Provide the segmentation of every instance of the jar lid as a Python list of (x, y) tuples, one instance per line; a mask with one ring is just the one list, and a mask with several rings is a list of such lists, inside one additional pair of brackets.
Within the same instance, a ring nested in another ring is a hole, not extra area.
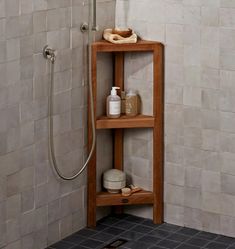
[(123, 171), (116, 169), (111, 169), (107, 171), (104, 174), (104, 180), (109, 181), (122, 181), (126, 179), (126, 175)]

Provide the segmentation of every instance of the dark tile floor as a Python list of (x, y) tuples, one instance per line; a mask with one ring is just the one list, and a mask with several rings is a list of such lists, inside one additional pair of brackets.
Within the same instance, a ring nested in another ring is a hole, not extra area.
[(110, 243), (121, 238), (128, 242), (117, 248), (122, 249), (167, 249), (197, 249), (201, 248), (208, 249), (235, 249), (235, 238), (232, 238), (200, 231), (193, 229), (178, 226), (165, 223), (160, 225), (156, 225), (150, 220), (129, 215), (124, 215), (120, 216), (109, 216), (98, 221), (96, 229), (91, 229), (85, 228), (57, 243), (47, 248), (48, 249), (91, 249), (95, 248), (99, 249), (103, 248)]

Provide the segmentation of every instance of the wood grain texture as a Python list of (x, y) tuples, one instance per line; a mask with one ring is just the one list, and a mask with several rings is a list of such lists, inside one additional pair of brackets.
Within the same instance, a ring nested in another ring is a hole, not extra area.
[[(115, 129), (114, 132), (114, 144), (113, 149), (114, 147), (114, 154), (113, 152), (114, 158), (114, 168), (119, 170), (123, 170), (123, 136), (124, 132), (123, 129)], [(120, 92), (124, 90), (124, 52), (118, 52), (114, 53), (114, 82), (115, 86), (120, 88)], [(123, 210), (122, 206), (115, 206), (113, 211), (117, 214), (122, 214)]]
[(155, 118), (152, 116), (142, 115), (138, 115), (134, 117), (131, 117), (123, 115), (120, 118), (116, 119), (110, 119), (105, 116), (102, 116), (97, 119), (96, 124), (96, 128), (99, 129), (110, 129), (129, 128), (149, 128), (154, 127), (155, 123)]
[(152, 51), (155, 49), (155, 45), (158, 44), (162, 44), (154, 41), (150, 41), (140, 40), (136, 43), (134, 44), (113, 44), (104, 40), (100, 40), (102, 41), (95, 42), (93, 46), (97, 49), (97, 52), (139, 52)]
[(98, 207), (99, 206), (104, 206), (123, 205), (143, 204), (153, 204), (154, 200), (154, 196), (152, 192), (143, 190), (143, 191), (135, 193), (130, 196), (126, 197), (124, 197), (120, 194), (112, 194), (107, 192), (103, 192), (97, 193), (96, 202)]
[(122, 52), (118, 52), (114, 53), (114, 85), (118, 87), (120, 87), (120, 91), (123, 91), (124, 89), (124, 53)]
[[(121, 129), (115, 129), (114, 132), (114, 168), (116, 169), (123, 170), (123, 130)], [(124, 88), (124, 53), (122, 52), (118, 52), (114, 54), (114, 84), (115, 86), (120, 88), (120, 90), (121, 92)]]
[(164, 107), (164, 101), (163, 97), (164, 95), (163, 88), (164, 76), (163, 53), (163, 46), (160, 44), (156, 44), (153, 55), (154, 69), (153, 71), (154, 75), (154, 88), (153, 92), (154, 96), (153, 101), (153, 110), (155, 118), (155, 123), (153, 131), (153, 184), (154, 200), (153, 215), (153, 219), (154, 223), (158, 223), (159, 224), (163, 222), (163, 171), (164, 145), (163, 141), (164, 133), (163, 119)]

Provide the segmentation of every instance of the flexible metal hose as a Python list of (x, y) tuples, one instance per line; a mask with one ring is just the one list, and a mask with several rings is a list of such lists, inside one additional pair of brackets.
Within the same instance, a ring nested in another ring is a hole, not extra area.
[(54, 70), (55, 56), (50, 57), (50, 67), (51, 71), (50, 74), (49, 95), (49, 101), (48, 105), (49, 111), (48, 109), (49, 115), (49, 134), (48, 138), (49, 150), (49, 160), (54, 170), (58, 176), (64, 180), (72, 180), (78, 177), (84, 171), (88, 164), (91, 158), (95, 148), (96, 139), (95, 120), (94, 113), (94, 109), (93, 92), (92, 87), (91, 66), (91, 44), (89, 41), (88, 50), (88, 58), (89, 56), (88, 69), (89, 73), (88, 74), (88, 84), (89, 88), (90, 104), (90, 110), (92, 129), (92, 143), (91, 148), (85, 163), (84, 164), (78, 172), (73, 175), (69, 176), (64, 175), (60, 170), (57, 163), (55, 155), (54, 142), (53, 135), (54, 131), (53, 116), (53, 108), (54, 96), (53, 92), (54, 86)]

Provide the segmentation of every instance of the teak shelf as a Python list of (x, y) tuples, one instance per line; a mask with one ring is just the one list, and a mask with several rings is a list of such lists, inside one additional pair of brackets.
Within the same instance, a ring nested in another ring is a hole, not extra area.
[(138, 115), (135, 117), (129, 117), (124, 115), (117, 119), (110, 119), (105, 116), (99, 117), (96, 121), (96, 128), (99, 129), (105, 129), (132, 128), (143, 128), (154, 127), (155, 120), (153, 116), (139, 115)]
[(153, 192), (143, 190), (143, 191), (135, 193), (128, 197), (124, 197), (120, 194), (113, 194), (106, 192), (101, 192), (97, 193), (96, 200), (97, 206), (111, 206), (120, 205), (147, 204), (153, 204), (154, 200), (154, 197)]
[[(113, 44), (102, 40), (92, 44), (92, 81), (95, 118), (96, 116), (97, 82), (97, 53), (108, 52), (113, 54), (114, 74), (114, 82), (122, 91), (124, 88), (124, 52), (152, 52), (153, 56), (153, 116), (139, 115), (135, 117), (128, 117), (124, 115), (117, 119), (110, 119), (105, 116), (96, 117), (96, 129), (114, 129), (114, 168), (123, 170), (123, 131), (127, 128), (153, 128), (153, 191), (142, 191), (135, 193), (128, 197), (124, 197), (120, 194), (111, 194), (107, 192), (96, 192), (96, 149), (93, 155), (88, 166), (88, 220), (87, 218), (88, 227), (92, 227), (96, 226), (96, 208), (103, 206), (115, 206), (115, 211), (119, 214), (122, 210), (122, 206), (126, 205), (149, 204), (153, 204), (153, 223), (162, 223), (163, 219), (163, 152), (164, 148), (163, 143), (163, 91), (164, 71), (163, 64), (164, 48), (162, 44), (158, 42), (141, 40), (134, 44)], [(92, 134), (91, 119), (89, 114), (88, 123), (88, 147), (91, 148), (92, 140)], [(90, 111), (90, 102), (89, 109)]]

